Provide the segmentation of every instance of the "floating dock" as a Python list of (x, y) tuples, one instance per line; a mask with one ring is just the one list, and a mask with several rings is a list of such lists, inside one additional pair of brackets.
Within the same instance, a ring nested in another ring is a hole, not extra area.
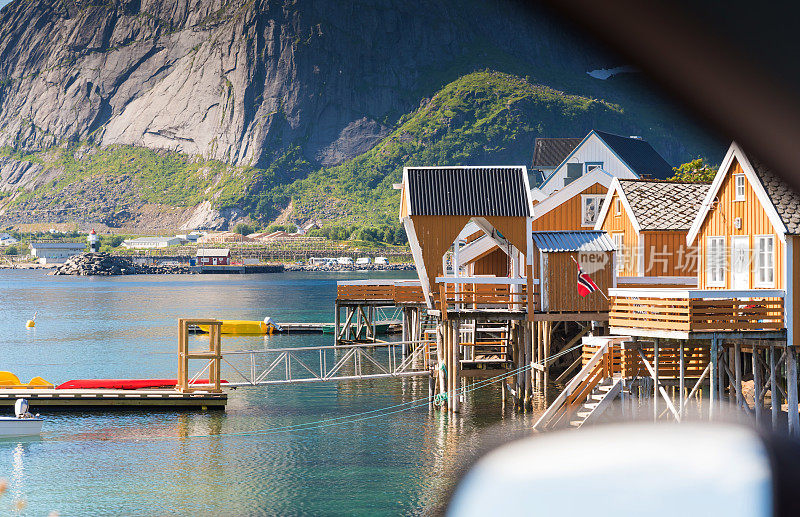
[(227, 394), (202, 392), (182, 393), (174, 389), (113, 390), (108, 389), (0, 389), (0, 406), (13, 406), (18, 398), (27, 399), (33, 412), (40, 411), (87, 409), (119, 410), (166, 409), (201, 410), (206, 409), (224, 409), (227, 402)]

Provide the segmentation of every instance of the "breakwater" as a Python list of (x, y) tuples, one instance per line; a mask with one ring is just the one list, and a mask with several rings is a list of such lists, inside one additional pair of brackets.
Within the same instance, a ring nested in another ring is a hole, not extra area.
[(134, 264), (129, 258), (111, 255), (104, 252), (85, 253), (71, 257), (64, 263), (58, 266), (48, 274), (56, 276), (62, 275), (83, 276), (109, 276), (143, 274), (186, 274), (190, 273), (189, 265), (142, 265)]

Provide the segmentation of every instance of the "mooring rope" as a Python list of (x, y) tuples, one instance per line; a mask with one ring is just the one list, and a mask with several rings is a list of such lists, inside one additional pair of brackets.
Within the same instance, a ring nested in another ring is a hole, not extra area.
[[(265, 436), (295, 431), (307, 431), (351, 424), (399, 413), (425, 406), (430, 405), (430, 398), (426, 397), (406, 402), (359, 413), (298, 424), (282, 426), (259, 430), (198, 435), (172, 436), (117, 437), (113, 440), (146, 441), (169, 440), (181, 440), (193, 438)], [(474, 383), (440, 395), (447, 395), (460, 396), (486, 387), (496, 382), (501, 381), (528, 370), (541, 363), (532, 363)], [(581, 347), (580, 344), (561, 351), (546, 358), (542, 363), (547, 363)]]

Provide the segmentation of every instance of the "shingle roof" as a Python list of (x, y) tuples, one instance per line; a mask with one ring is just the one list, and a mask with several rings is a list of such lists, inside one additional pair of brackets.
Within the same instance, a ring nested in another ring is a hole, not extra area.
[(765, 165), (759, 161), (751, 157), (750, 161), (756, 174), (759, 178), (767, 194), (784, 224), (789, 234), (800, 234), (800, 193), (796, 192), (789, 184)]
[(619, 180), (620, 186), (633, 212), (634, 216), (642, 231), (665, 230), (688, 230), (691, 226), (710, 187), (710, 183), (698, 183), (640, 180)]
[(581, 138), (536, 138), (534, 147), (533, 162), (533, 167), (557, 167), (577, 146), (583, 139)]
[(621, 136), (595, 130), (596, 134), (623, 160), (640, 176), (645, 176), (657, 179), (665, 179), (673, 175), (673, 169), (655, 149), (647, 142), (640, 139)]
[(595, 251), (614, 251), (615, 249), (613, 242), (604, 231), (555, 231), (551, 232), (532, 232), (533, 241), (538, 249), (543, 252)]
[(524, 178), (526, 170), (522, 167), (454, 167), (448, 168), (426, 167), (407, 169), (408, 191), (411, 208), (411, 215), (451, 215), (531, 217), (528, 191)]

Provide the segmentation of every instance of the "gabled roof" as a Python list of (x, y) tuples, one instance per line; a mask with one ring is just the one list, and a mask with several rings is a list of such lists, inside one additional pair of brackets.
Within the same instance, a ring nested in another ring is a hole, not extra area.
[[(715, 203), (716, 197), (733, 164), (734, 158), (739, 163), (749, 183), (772, 225), (781, 238), (787, 233), (799, 233), (797, 214), (798, 204), (797, 193), (780, 178), (759, 162), (758, 170), (737, 143), (733, 142), (727, 152), (687, 236), (687, 244), (692, 245), (698, 234), (711, 208)], [(772, 193), (768, 194), (767, 185)]]
[(750, 160), (754, 170), (780, 218), (786, 227), (786, 234), (800, 234), (800, 194), (796, 191), (782, 178), (776, 174), (765, 165), (756, 159)]
[[(642, 139), (626, 137), (596, 130), (591, 130), (573, 149), (562, 161), (558, 166), (559, 169), (593, 134), (603, 141), (606, 145), (622, 162), (626, 164), (637, 177), (648, 176), (659, 179), (665, 179), (673, 174), (672, 167), (653, 149), (651, 145)], [(555, 175), (555, 170), (539, 185), (540, 189), (549, 182)]]
[[(674, 182), (654, 180), (636, 180), (618, 179), (615, 183), (622, 192), (627, 200), (627, 207), (630, 217), (636, 220), (640, 231), (674, 230), (672, 231), (689, 230), (710, 187), (709, 183)], [(605, 216), (605, 211), (600, 215)]]
[(533, 162), (533, 167), (556, 167), (561, 164), (564, 160), (580, 143), (584, 139), (580, 138), (536, 138), (534, 147)]
[(598, 135), (634, 172), (640, 176), (646, 175), (658, 179), (665, 179), (671, 176), (674, 172), (672, 168), (656, 150), (647, 142), (638, 138), (631, 138), (595, 130), (594, 133)]
[(542, 252), (598, 251), (614, 251), (615, 249), (613, 242), (604, 231), (553, 231), (551, 232), (532, 232), (532, 238), (537, 248)]
[(527, 173), (525, 166), (499, 167), (407, 167), (404, 171), (404, 186), (407, 190), (408, 215), (455, 215), (481, 217), (488, 216), (530, 217), (532, 212)]

